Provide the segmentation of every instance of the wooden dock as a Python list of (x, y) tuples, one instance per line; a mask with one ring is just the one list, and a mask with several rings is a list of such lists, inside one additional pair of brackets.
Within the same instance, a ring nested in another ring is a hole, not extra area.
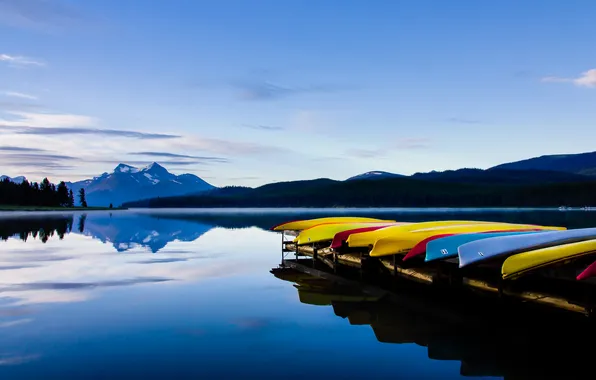
[(282, 240), (282, 264), (292, 253), (295, 259), (304, 258), (310, 258), (312, 268), (323, 268), (330, 272), (335, 274), (344, 272), (350, 269), (359, 273), (360, 277), (369, 279), (394, 282), (398, 279), (420, 284), (434, 286), (443, 290), (460, 291), (469, 291), (494, 296), (501, 300), (529, 303), (581, 314), (592, 317), (596, 299), (592, 297), (592, 291), (582, 294), (578, 297), (570, 297), (565, 284), (559, 286), (561, 291), (552, 291), (549, 287), (539, 286), (526, 286), (522, 289), (516, 282), (504, 282), (497, 279), (485, 278), (482, 274), (468, 271), (458, 272), (454, 263), (449, 269), (449, 265), (441, 265), (418, 267), (408, 267), (402, 264), (400, 257), (390, 256), (381, 259), (371, 257), (365, 252), (342, 254), (338, 253), (328, 247), (306, 246), (297, 246), (291, 241), (286, 241)]

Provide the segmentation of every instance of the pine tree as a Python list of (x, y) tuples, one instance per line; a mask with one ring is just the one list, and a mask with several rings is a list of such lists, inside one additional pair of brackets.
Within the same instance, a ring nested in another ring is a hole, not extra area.
[(45, 206), (51, 206), (52, 204), (53, 192), (51, 184), (48, 179), (47, 177), (42, 180), (42, 181), (40, 185), (41, 197), (41, 204)]
[(89, 207), (87, 205), (85, 193), (85, 189), (83, 188), (82, 187), (79, 191), (79, 201), (82, 207), (87, 208), (85, 207)]
[(74, 195), (72, 189), (69, 190), (68, 201), (68, 207), (73, 208), (75, 204)]
[(69, 202), (69, 194), (68, 189), (64, 181), (61, 181), (58, 186), (57, 191), (57, 200), (59, 205), (63, 207), (64, 207), (68, 206)]

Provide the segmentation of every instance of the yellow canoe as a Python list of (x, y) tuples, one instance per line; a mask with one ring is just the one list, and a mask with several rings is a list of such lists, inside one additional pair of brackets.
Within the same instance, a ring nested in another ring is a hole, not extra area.
[(391, 226), (377, 230), (358, 233), (350, 235), (346, 241), (349, 247), (366, 247), (371, 246), (378, 240), (384, 238), (419, 229), (453, 225), (472, 224), (494, 223), (494, 222), (459, 220), (448, 220), (444, 221), (433, 221), (413, 223), (406, 225)]
[(522, 275), (533, 270), (591, 254), (596, 254), (596, 239), (594, 240), (589, 240), (556, 246), (529, 251), (521, 253), (508, 257), (504, 262), (501, 270), (503, 279), (511, 279)]
[(397, 234), (379, 239), (374, 243), (373, 248), (370, 252), (370, 256), (375, 257), (397, 254), (407, 254), (416, 244), (430, 237), (441, 234), (477, 233), (504, 230), (515, 231), (535, 229), (546, 230), (560, 230), (566, 228), (560, 227), (541, 226), (528, 224), (498, 223), (477, 223), (473, 224), (454, 225), (420, 229), (411, 231), (407, 231)]
[(327, 223), (343, 223), (366, 222), (395, 222), (395, 220), (387, 220), (363, 217), (326, 217), (322, 218), (292, 221), (283, 223), (275, 226), (270, 229), (276, 231), (284, 231), (293, 230), (300, 231), (312, 227), (316, 225)]
[(300, 245), (316, 243), (324, 241), (332, 240), (337, 233), (353, 229), (378, 226), (389, 226), (402, 225), (405, 223), (389, 222), (362, 222), (360, 223), (331, 223), (321, 224), (304, 230), (294, 239), (294, 243)]

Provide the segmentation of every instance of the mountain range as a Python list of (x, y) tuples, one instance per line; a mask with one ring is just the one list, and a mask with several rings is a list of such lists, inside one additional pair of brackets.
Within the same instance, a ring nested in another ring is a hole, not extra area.
[(80, 188), (85, 188), (88, 205), (98, 206), (119, 205), (125, 202), (146, 198), (181, 195), (191, 193), (198, 193), (215, 188), (211, 184), (192, 174), (174, 175), (157, 163), (153, 163), (143, 168), (138, 168), (124, 164), (120, 164), (110, 173), (104, 173), (97, 177), (76, 182), (69, 182), (65, 184), (77, 194)]
[[(417, 178), (421, 178), (456, 177), (463, 173), (467, 174), (498, 170), (516, 171), (549, 172), (553, 175), (558, 175), (561, 179), (566, 177), (554, 173), (566, 173), (579, 176), (596, 176), (596, 152), (586, 152), (588, 153), (552, 155), (547, 155), (498, 165), (485, 170), (479, 169), (468, 169), (450, 170), (443, 172), (432, 171), (427, 173), (415, 173), (410, 177)], [(399, 174), (381, 171), (372, 171), (348, 178), (348, 180), (373, 179), (377, 179), (397, 177), (405, 177)], [(566, 178), (572, 180), (572, 176)], [(576, 176), (576, 180), (582, 178)]]
[(245, 187), (228, 187), (211, 189), (200, 194), (191, 194), (125, 203), (125, 207), (488, 207), (557, 207), (561, 205), (580, 206), (596, 204), (596, 152), (573, 155), (545, 156), (523, 161), (508, 163), (484, 170), (471, 168), (438, 172), (418, 173), (408, 176), (380, 171), (369, 172), (340, 181), (323, 178), (309, 180), (272, 183), (255, 188)]
[[(403, 198), (413, 198), (413, 194), (402, 194), (405, 188), (415, 191), (433, 205), (452, 205), (454, 195), (444, 196), (437, 193), (469, 192), (470, 185), (477, 188), (469, 195), (478, 198), (475, 194), (490, 194), (501, 189), (490, 186), (546, 186), (596, 182), (596, 151), (578, 154), (549, 155), (503, 164), (487, 169), (468, 168), (438, 172), (416, 173), (408, 176), (384, 171), (371, 171), (340, 181), (321, 179), (272, 183), (255, 188), (236, 186), (218, 188), (191, 174), (174, 175), (156, 162), (141, 169), (121, 163), (110, 173), (104, 173), (94, 178), (67, 184), (75, 193), (81, 188), (85, 188), (88, 204), (93, 206), (124, 205), (129, 207), (166, 205), (179, 207), (228, 206), (280, 206), (289, 205), (289, 198), (302, 199), (297, 204), (308, 205), (316, 199), (316, 203), (322, 206), (359, 204), (365, 206), (379, 201), (383, 205), (402, 205), (425, 204), (420, 200), (403, 203)], [(377, 198), (366, 200), (362, 192), (377, 194)], [(26, 178), (21, 176), (8, 179), (21, 183)], [(360, 183), (375, 179), (374, 184), (366, 185)], [(565, 203), (561, 198), (552, 202)], [(401, 200), (393, 199), (401, 193)], [(493, 203), (505, 202), (492, 199)], [(332, 191), (327, 194), (320, 194), (325, 191)], [(392, 186), (401, 186), (393, 190)]]

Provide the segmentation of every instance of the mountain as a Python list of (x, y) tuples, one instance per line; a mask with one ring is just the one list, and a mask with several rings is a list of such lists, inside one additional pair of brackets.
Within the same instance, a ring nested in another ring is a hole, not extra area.
[(586, 152), (588, 153), (555, 155), (546, 155), (519, 161), (501, 164), (490, 169), (524, 170), (545, 170), (570, 173), (593, 176), (596, 176), (596, 152)]
[(132, 166), (120, 163), (111, 173), (106, 173), (94, 178), (65, 184), (77, 194), (80, 188), (85, 188), (87, 201), (90, 206), (107, 206), (111, 203), (116, 206), (125, 202), (148, 198), (180, 195), (192, 193), (198, 193), (216, 188), (195, 175), (189, 174), (175, 175), (169, 172), (162, 166), (156, 163), (140, 169)]
[(11, 182), (19, 184), (26, 180), (27, 179), (23, 176), (19, 176), (12, 178), (8, 176), (4, 175), (0, 175), (0, 181), (4, 181), (6, 179), (10, 180)]
[(371, 171), (365, 173), (348, 178), (347, 181), (353, 180), (374, 179), (390, 178), (395, 177), (403, 177), (403, 175), (388, 172), (382, 171)]

